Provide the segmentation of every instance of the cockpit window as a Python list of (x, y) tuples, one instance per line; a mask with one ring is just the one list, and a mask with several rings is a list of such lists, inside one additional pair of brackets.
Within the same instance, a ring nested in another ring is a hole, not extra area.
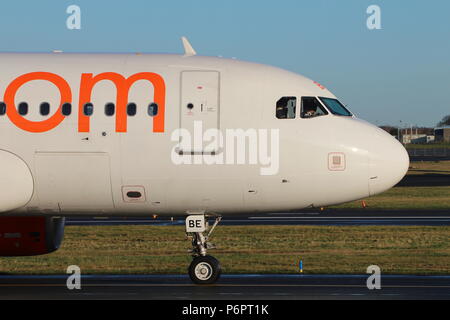
[(296, 111), (297, 99), (296, 97), (283, 97), (277, 102), (276, 107), (276, 117), (279, 119), (295, 119), (296, 115)]
[(327, 115), (328, 113), (318, 100), (317, 98), (313, 97), (302, 97), (301, 116), (301, 118), (312, 118), (320, 116)]
[(343, 116), (352, 116), (352, 114), (349, 110), (345, 108), (345, 106), (336, 99), (320, 97), (320, 99), (326, 106), (334, 115)]

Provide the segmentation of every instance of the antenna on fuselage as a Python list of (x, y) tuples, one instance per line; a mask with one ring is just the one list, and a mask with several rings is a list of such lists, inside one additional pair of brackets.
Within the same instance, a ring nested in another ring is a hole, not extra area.
[(195, 56), (197, 54), (190, 43), (187, 38), (183, 36), (181, 39), (182, 41), (185, 53), (184, 54), (185, 57)]

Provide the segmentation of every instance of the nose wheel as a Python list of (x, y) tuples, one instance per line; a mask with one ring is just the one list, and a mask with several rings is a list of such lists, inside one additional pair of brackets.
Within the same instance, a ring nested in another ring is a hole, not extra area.
[(219, 278), (221, 273), (221, 267), (219, 261), (215, 258), (211, 256), (207, 255), (207, 256), (194, 257), (194, 258), (189, 267), (189, 275), (192, 281), (197, 284), (212, 284), (216, 282)]
[(221, 216), (217, 216), (214, 224), (210, 229), (208, 224), (207, 215), (203, 214), (191, 214), (186, 219), (186, 232), (188, 237), (192, 239), (192, 250), (189, 251), (192, 253), (193, 259), (188, 270), (190, 278), (194, 283), (202, 285), (211, 284), (215, 283), (219, 279), (221, 272), (221, 267), (219, 261), (215, 258), (207, 254), (207, 249), (213, 249), (214, 245), (208, 241), (212, 233), (221, 220)]

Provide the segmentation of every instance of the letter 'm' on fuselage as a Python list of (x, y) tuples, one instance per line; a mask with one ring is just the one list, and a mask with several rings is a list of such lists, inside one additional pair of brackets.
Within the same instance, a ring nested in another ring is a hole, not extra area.
[(114, 72), (105, 72), (95, 76), (91, 73), (83, 73), (81, 77), (80, 88), (79, 110), (78, 129), (79, 132), (90, 132), (90, 118), (83, 113), (83, 106), (91, 100), (92, 91), (95, 84), (103, 80), (108, 80), (113, 82), (117, 89), (116, 102), (117, 107), (116, 118), (116, 132), (127, 132), (127, 116), (126, 109), (128, 101), (128, 94), (131, 87), (136, 81), (143, 80), (148, 80), (154, 87), (154, 102), (158, 104), (158, 113), (153, 119), (153, 132), (164, 132), (165, 95), (165, 83), (162, 77), (156, 73), (146, 72), (138, 73), (126, 78), (119, 74)]

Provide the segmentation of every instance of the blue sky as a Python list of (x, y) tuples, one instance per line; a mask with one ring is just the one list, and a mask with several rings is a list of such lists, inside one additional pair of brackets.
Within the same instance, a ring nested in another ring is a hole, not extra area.
[[(142, 0), (117, 1), (111, 0), (34, 0), (1, 1), (0, 8), (0, 51), (39, 52), (59, 49), (68, 52), (158, 52), (181, 53), (182, 47), (179, 38), (186, 34), (199, 54), (215, 56), (233, 57), (278, 66), (307, 76), (324, 84), (355, 112), (361, 117), (373, 123), (398, 125), (400, 120), (405, 124), (433, 126), (444, 116), (450, 113), (450, 0), (421, 1), (417, 0), (291, 0), (269, 1), (262, 0), (228, 1), (202, 0), (181, 1), (169, 0), (160, 1)], [(66, 8), (73, 4), (81, 6), (81, 30), (67, 30), (66, 25)], [(368, 30), (366, 26), (367, 7), (372, 4), (380, 5), (382, 30)]]

